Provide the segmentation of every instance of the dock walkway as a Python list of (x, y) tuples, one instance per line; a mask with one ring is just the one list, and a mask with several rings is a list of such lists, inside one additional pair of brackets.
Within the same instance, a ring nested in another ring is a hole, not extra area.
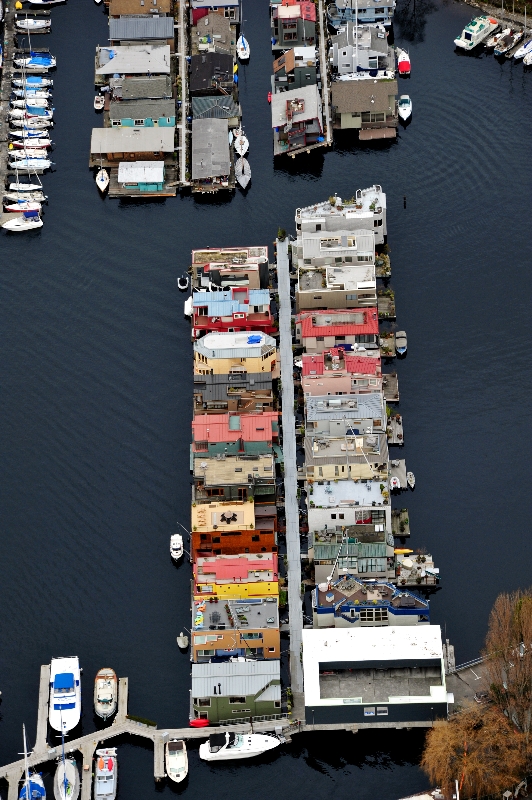
[(322, 99), (326, 126), (325, 139), (325, 145), (332, 145), (332, 132), (333, 128), (331, 119), (329, 89), (328, 64), (326, 49), (326, 43), (327, 25), (326, 14), (323, 0), (319, 0), (319, 39), (320, 69), (322, 88)]
[(187, 33), (188, 27), (186, 19), (187, 8), (188, 4), (180, 0), (179, 5), (178, 27), (179, 53), (178, 51), (179, 65), (179, 73), (181, 81), (181, 122), (176, 126), (179, 132), (179, 182), (181, 186), (186, 186), (190, 184), (187, 178), (187, 158), (188, 152), (187, 147), (188, 125), (187, 119), (189, 107), (188, 90)]
[(3, 51), (3, 60), (4, 66), (1, 72), (0, 87), (0, 188), (4, 190), (8, 172), (7, 162), (8, 158), (9, 123), (7, 119), (13, 74), (13, 58), (16, 47), (14, 24), (15, 17), (14, 4), (10, 3), (5, 12)]
[[(155, 726), (140, 722), (127, 716), (128, 700), (128, 678), (120, 678), (118, 707), (115, 719), (109, 727), (95, 731), (73, 740), (65, 742), (65, 753), (81, 752), (83, 759), (81, 800), (90, 800), (92, 787), (92, 760), (97, 747), (110, 739), (123, 735), (139, 736), (152, 741), (154, 745), (154, 778), (159, 781), (165, 777), (164, 756), (165, 743), (170, 739), (206, 739), (210, 734), (227, 731), (227, 727), (191, 728), (167, 728), (160, 730)], [(47, 744), (48, 707), (50, 669), (48, 665), (41, 665), (36, 744), (28, 759), (28, 764), (30, 768), (61, 757), (61, 744), (52, 747)], [(0, 767), (0, 778), (6, 779), (9, 785), (8, 800), (17, 800), (19, 784), (24, 772), (24, 760), (22, 759)], [(278, 728), (285, 729), (291, 725), (289, 719), (281, 719), (251, 724), (236, 724), (231, 726), (232, 731), (243, 733), (272, 731)]]
[(283, 241), (277, 240), (277, 271), (279, 302), (280, 359), (281, 363), (283, 446), (287, 558), (288, 556), (288, 602), (289, 606), (291, 687), (293, 693), (301, 693), (303, 689), (303, 677), (300, 657), (302, 642), (301, 559), (297, 489), (296, 443), (294, 405), (293, 360), (291, 321), (290, 284), (288, 249), (288, 239)]

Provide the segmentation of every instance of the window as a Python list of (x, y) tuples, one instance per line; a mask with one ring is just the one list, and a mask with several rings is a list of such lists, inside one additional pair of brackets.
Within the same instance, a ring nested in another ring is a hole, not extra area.
[(134, 121), (134, 125), (136, 126), (140, 126), (144, 125), (144, 119), (135, 119)]
[(345, 517), (344, 513), (341, 513), (338, 515), (339, 519), (344, 519), (344, 515)]
[(321, 300), (322, 298), (322, 296), (314, 296), (314, 298), (312, 299), (317, 300)]
[[(207, 314), (208, 309), (207, 306), (203, 306), (205, 307), (199, 307), (197, 310), (197, 314), (200, 316), (206, 316)], [(201, 358), (201, 353), (200, 356)]]
[(241, 639), (245, 641), (245, 640), (252, 639), (260, 639), (262, 638), (262, 634), (258, 632), (248, 632), (250, 633), (241, 634)]
[(275, 701), (274, 703), (274, 707), (277, 708), (281, 708), (281, 701)]
[(260, 536), (258, 535), (253, 535), (251, 538), (252, 541), (256, 542), (260, 541)]
[(336, 519), (336, 514), (332, 514), (331, 512), (331, 519)]
[(317, 223), (316, 226), (316, 231), (321, 231), (322, 229), (322, 225), (319, 223)]
[(364, 707), (364, 716), (375, 716), (375, 707)]
[(204, 441), (202, 441), (196, 443), (196, 450), (205, 451), (209, 450), (208, 449), (208, 442)]
[(232, 710), (233, 715), (234, 714), (239, 713), (239, 714), (244, 713), (251, 713), (251, 710), (249, 709), (239, 709), (235, 710)]
[(304, 264), (307, 265), (311, 265), (312, 261), (313, 260), (306, 258), (308, 259), (304, 259)]
[(211, 699), (209, 698), (198, 698), (194, 701), (196, 706), (197, 705), (200, 707), (210, 707), (211, 705)]
[(323, 477), (323, 469), (322, 467), (318, 467), (318, 475), (321, 477)]
[(377, 707), (377, 716), (387, 716), (388, 714), (388, 707)]
[(339, 474), (339, 469), (337, 465), (336, 464), (334, 469), (335, 471), (335, 476), (338, 476)]
[(245, 704), (246, 702), (246, 698), (241, 696), (230, 696), (229, 699), (229, 703), (232, 704)]
[(166, 122), (169, 126), (171, 124), (172, 120), (172, 118), (168, 117), (166, 118)]
[(318, 341), (324, 341), (324, 336), (317, 336), (316, 339)]
[(335, 339), (337, 342), (341, 342), (345, 341), (346, 336), (336, 336)]
[[(268, 650), (268, 652), (274, 653), (275, 651), (275, 647), (269, 647)], [(277, 700), (276, 702), (278, 702)], [(279, 704), (280, 706), (280, 703)]]

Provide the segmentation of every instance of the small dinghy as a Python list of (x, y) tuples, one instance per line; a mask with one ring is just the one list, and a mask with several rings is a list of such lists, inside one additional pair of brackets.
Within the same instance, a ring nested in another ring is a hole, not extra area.
[(399, 100), (398, 107), (398, 114), (401, 120), (405, 123), (411, 117), (412, 113), (412, 101), (408, 95), (401, 95)]
[(183, 781), (188, 776), (188, 758), (185, 740), (179, 740), (173, 739), (166, 743), (165, 751), (165, 766), (168, 777), (174, 782), (179, 783)]
[(65, 758), (59, 762), (54, 778), (54, 794), (55, 800), (77, 800), (80, 792), (80, 780), (79, 771), (76, 763), (73, 758)]
[(171, 535), (170, 546), (170, 554), (173, 561), (179, 561), (182, 557), (184, 552), (183, 547), (183, 539), (180, 533), (176, 533)]
[(100, 111), (104, 109), (105, 103), (105, 99), (104, 95), (100, 94), (99, 95), (95, 95), (94, 100), (94, 108), (96, 111)]
[(242, 157), (249, 149), (249, 140), (245, 135), (241, 127), (235, 131), (234, 138), (234, 148), (237, 153)]
[[(184, 274), (182, 276), (178, 277), (177, 281), (178, 287), (180, 291), (185, 291), (188, 289), (189, 285), (189, 279), (188, 275)], [(175, 534), (176, 536), (180, 534)]]
[(407, 351), (407, 337), (405, 331), (398, 331), (395, 335), (395, 340), (396, 350), (399, 355), (404, 355)]
[(237, 161), (235, 165), (235, 176), (237, 181), (241, 187), (245, 189), (248, 185), (251, 179), (251, 169), (248, 161), (244, 157), (240, 157)]
[(182, 651), (186, 651), (188, 647), (189, 643), (189, 637), (187, 636), (181, 631), (179, 635), (176, 639), (178, 646)]
[(95, 678), (94, 693), (94, 705), (95, 713), (101, 718), (105, 720), (114, 714), (117, 708), (118, 692), (118, 685), (116, 673), (112, 668), (101, 668), (98, 672)]
[(411, 66), (409, 54), (407, 51), (400, 48), (396, 48), (397, 56), (398, 71), (401, 76), (409, 76), (411, 72)]
[(510, 33), (500, 39), (497, 43), (494, 50), (494, 54), (496, 57), (508, 53), (514, 46), (520, 42), (524, 35), (524, 30), (516, 30), (512, 29)]
[(271, 104), (272, 96), (272, 95), (271, 91), (269, 91), (267, 96), (267, 100), (269, 104)]
[(407, 482), (408, 486), (412, 489), (414, 489), (415, 485), (415, 477), (413, 472), (409, 471), (406, 474)]
[(96, 749), (94, 783), (94, 800), (115, 800), (117, 791), (117, 767), (116, 748)]
[(248, 42), (242, 33), (237, 40), (237, 52), (238, 58), (241, 62), (249, 60), (250, 56), (250, 47)]
[(15, 201), (4, 206), (5, 210), (9, 212), (36, 211), (41, 211), (41, 203), (34, 201), (22, 199)]
[(390, 480), (390, 487), (392, 491), (397, 491), (401, 489), (401, 484), (398, 478), (394, 476)]
[(109, 184), (110, 180), (108, 172), (104, 169), (100, 168), (95, 178), (96, 185), (103, 194), (107, 188)]
[(23, 212), (23, 214), (7, 221), (2, 224), (3, 229), (13, 232), (20, 232), (40, 228), (43, 226), (43, 222), (40, 217), (38, 212)]
[(527, 54), (532, 53), (532, 38), (530, 38), (514, 53), (513, 58), (517, 60), (523, 59)]
[(19, 19), (15, 18), (15, 27), (25, 32), (39, 32), (51, 29), (51, 20), (45, 19), (37, 19), (29, 18)]
[(211, 735), (208, 741), (201, 744), (199, 750), (200, 759), (207, 761), (222, 761), (248, 758), (259, 755), (277, 747), (281, 742), (277, 737), (261, 734), (243, 734), (231, 732), (225, 732)]

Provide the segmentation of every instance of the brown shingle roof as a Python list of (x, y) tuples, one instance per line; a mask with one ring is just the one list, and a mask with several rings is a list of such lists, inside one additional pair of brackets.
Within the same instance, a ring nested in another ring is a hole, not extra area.
[(337, 81), (332, 84), (332, 104), (338, 114), (369, 111), (380, 112), (387, 112), (389, 108), (389, 96), (398, 94), (397, 80), (373, 81), (367, 80)]

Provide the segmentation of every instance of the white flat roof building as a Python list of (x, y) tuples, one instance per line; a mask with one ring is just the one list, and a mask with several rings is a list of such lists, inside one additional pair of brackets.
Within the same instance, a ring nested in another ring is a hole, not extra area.
[(228, 358), (232, 357), (249, 358), (258, 358), (266, 353), (276, 349), (276, 341), (272, 337), (260, 332), (233, 333), (229, 332), (213, 332), (207, 334), (199, 340), (194, 343), (194, 350), (212, 358)]
[(366, 189), (356, 190), (352, 198), (343, 200), (338, 196), (334, 196), (334, 204), (327, 200), (307, 207), (297, 208), (295, 217), (298, 240), (301, 232), (309, 232), (347, 230), (351, 232), (361, 229), (369, 229), (374, 231), (376, 244), (382, 244), (387, 233), (386, 218), (386, 195), (379, 184)]
[(350, 724), (354, 727), (431, 727), (434, 720), (447, 717), (447, 693), (440, 626), (434, 625), (425, 626), (371, 627), (347, 629), (338, 628), (303, 630), (303, 663), (306, 724), (334, 728), (344, 728)]

